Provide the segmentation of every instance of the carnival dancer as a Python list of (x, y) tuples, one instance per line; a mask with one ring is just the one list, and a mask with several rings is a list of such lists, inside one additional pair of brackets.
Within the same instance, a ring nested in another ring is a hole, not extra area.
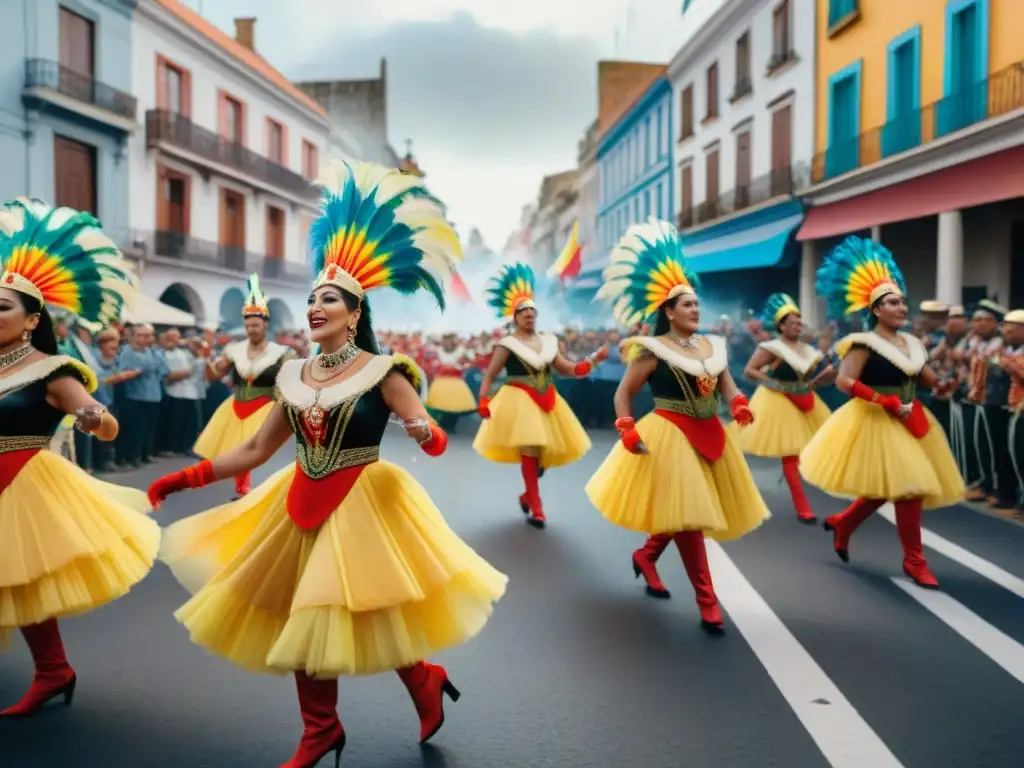
[[(497, 310), (498, 316), (512, 323), (513, 331), (497, 341), (480, 387), (478, 414), (484, 419), (472, 446), (483, 457), (493, 462), (519, 464), (526, 488), (517, 501), (528, 523), (537, 528), (545, 528), (547, 520), (539, 491), (539, 479), (546, 469), (566, 465), (580, 459), (592, 447), (589, 437), (568, 405), (556, 390), (551, 375), (553, 371), (564, 377), (586, 377), (609, 354), (603, 346), (589, 359), (574, 364), (560, 354), (557, 335), (536, 331), (537, 308), (534, 299), (535, 276), (529, 265), (518, 263), (504, 266), (488, 288), (488, 304)], [(504, 369), (506, 377), (495, 396), (490, 396), (493, 382)]]
[(444, 432), (429, 422), (416, 388), (416, 369), (405, 355), (378, 355), (366, 293), (386, 286), (408, 295), (423, 287), (443, 306), (443, 289), (425, 266), (447, 269), (461, 253), (457, 236), (419, 178), (371, 164), (350, 165), (335, 161), (321, 174), (322, 212), (310, 231), (318, 271), (309, 302), (310, 341), (321, 346), (313, 359), (286, 361), (277, 376), (278, 399), (260, 432), (231, 452), (155, 481), (149, 493), (155, 505), (174, 492), (201, 487), (263, 465), (294, 433), (297, 463), (276, 473), (241, 500), (183, 520), (166, 530), (161, 557), (194, 596), (175, 615), (198, 645), (251, 671), (278, 674), (294, 671), (304, 731), (295, 754), (282, 768), (308, 768), (333, 751), (338, 762), (346, 737), (337, 714), (338, 678), (395, 670), (410, 693), (421, 723), (421, 743), (432, 737), (444, 721), (442, 694), (459, 697), (444, 668), (424, 661), (428, 656), (466, 641), (482, 630), (507, 581), (451, 531), (423, 488), (404, 469), (379, 459), (379, 447), (392, 411), (428, 456), (441, 456), (448, 442)]
[[(252, 438), (259, 430), (272, 411), (275, 378), (284, 362), (295, 357), (294, 351), (267, 338), (270, 316), (267, 298), (260, 289), (258, 274), (253, 273), (248, 280), (248, 294), (242, 313), (246, 339), (226, 345), (221, 356), (208, 364), (206, 378), (210, 382), (220, 381), (230, 374), (232, 379), (232, 395), (219, 406), (197, 440), (193, 450), (199, 457), (211, 460), (228, 453)], [(251, 487), (251, 472), (238, 473), (235, 479), (236, 499), (248, 493)]]
[(456, 334), (450, 333), (444, 335), (441, 348), (436, 350), (437, 360), (434, 377), (428, 388), (426, 406), (440, 416), (442, 425), (453, 433), (459, 416), (477, 411), (477, 402), (464, 378), (465, 371), (470, 367), (468, 359), (471, 354), (459, 344)]
[(846, 563), (849, 559), (849, 541), (855, 530), (886, 502), (894, 502), (897, 527), (904, 554), (903, 571), (921, 587), (938, 589), (938, 582), (927, 567), (921, 541), (921, 509), (951, 505), (963, 498), (965, 487), (944, 433), (932, 414), (916, 398), (918, 386), (930, 388), (937, 382), (934, 372), (928, 367), (925, 347), (918, 339), (900, 329), (906, 324), (907, 314), (903, 276), (888, 250), (873, 241), (850, 236), (830, 253), (817, 273), (817, 293), (827, 298), (832, 315), (865, 315), (870, 331), (852, 333), (835, 344), (841, 362), (836, 386), (852, 398), (835, 412), (800, 454), (800, 469), (806, 481), (834, 496), (856, 499), (844, 512), (827, 517), (823, 527), (832, 533), (835, 552)]
[(124, 595), (149, 572), (159, 550), (160, 530), (144, 513), (150, 509), (144, 493), (103, 483), (46, 447), (66, 414), (72, 415), (78, 429), (109, 442), (117, 436), (118, 422), (90, 395), (98, 387), (94, 373), (81, 362), (59, 354), (48, 305), (72, 312), (85, 321), (105, 326), (117, 320), (133, 282), (114, 243), (104, 235), (93, 216), (67, 208), (53, 208), (35, 199), (19, 198), (0, 207), (0, 647), (14, 628), (21, 629), (36, 667), (32, 685), (20, 701), (0, 713), (4, 717), (32, 715), (55, 697), (71, 704), (78, 677), (66, 658), (57, 620), (87, 612)]
[(758, 385), (749, 405), (756, 422), (735, 432), (741, 448), (749, 455), (781, 459), (784, 478), (789, 488), (798, 520), (813, 525), (817, 519), (813, 513), (803, 488), (798, 467), (800, 453), (817, 430), (825, 423), (831, 412), (813, 390), (832, 378), (835, 369), (824, 361), (824, 355), (811, 345), (800, 340), (803, 327), (800, 309), (792, 298), (782, 292), (769, 296), (762, 314), (763, 328), (778, 332), (778, 338), (761, 342), (747, 364), (743, 374)]
[[(696, 596), (703, 629), (715, 635), (725, 630), (712, 582), (705, 545), (705, 536), (721, 541), (734, 539), (751, 532), (770, 516), (741, 451), (717, 417), (719, 396), (728, 400), (733, 418), (743, 426), (755, 420), (745, 396), (739, 391), (728, 370), (726, 341), (722, 337), (698, 334), (700, 311), (696, 276), (687, 269), (678, 232), (670, 223), (653, 219), (631, 226), (613, 252), (597, 297), (612, 300), (614, 315), (627, 328), (645, 320), (653, 323), (653, 336), (632, 336), (621, 343), (630, 361), (614, 398), (620, 440), (586, 486), (587, 496), (607, 520), (629, 530), (652, 534), (643, 548), (633, 553), (633, 573), (646, 579), (648, 595), (668, 597), (654, 563), (670, 542), (675, 541)], [(655, 397), (655, 410), (634, 424), (630, 403), (646, 383)]]

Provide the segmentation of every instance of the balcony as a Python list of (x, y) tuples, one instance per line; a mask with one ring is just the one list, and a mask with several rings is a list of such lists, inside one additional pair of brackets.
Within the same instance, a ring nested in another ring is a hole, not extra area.
[(241, 278), (255, 272), (266, 280), (295, 285), (309, 285), (313, 279), (311, 267), (307, 264), (299, 263), (247, 251), (243, 248), (228, 246), (192, 237), (181, 233), (159, 230), (140, 240), (143, 245), (142, 262), (151, 261), (164, 264), (180, 264), (183, 269), (195, 268), (236, 274)]
[(30, 105), (51, 105), (86, 118), (96, 123), (127, 133), (133, 132), (137, 126), (136, 121), (137, 100), (132, 96), (94, 79), (89, 75), (80, 73), (63, 66), (59, 62), (42, 59), (27, 59), (25, 63), (25, 79), (22, 99)]
[(969, 88), (899, 116), (868, 132), (834, 144), (814, 158), (811, 169), (811, 184), (817, 184), (898, 156), (915, 149), (952, 136), (991, 119), (1008, 115), (1024, 107), (1024, 62), (1018, 62)]
[(158, 149), (167, 154), (246, 184), (254, 188), (266, 190), (284, 197), (298, 204), (315, 202), (319, 195), (318, 191), (301, 175), (223, 136), (195, 124), (185, 116), (162, 110), (151, 110), (146, 113), (146, 136), (148, 149)]
[(711, 201), (705, 201), (690, 209), (681, 211), (678, 218), (679, 228), (684, 229), (709, 223), (723, 217), (731, 215), (778, 198), (791, 196), (807, 184), (808, 170), (806, 163), (793, 168), (789, 167), (774, 170), (732, 190)]

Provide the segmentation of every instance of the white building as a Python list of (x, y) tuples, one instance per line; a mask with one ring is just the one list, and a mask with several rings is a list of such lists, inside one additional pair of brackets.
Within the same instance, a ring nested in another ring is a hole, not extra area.
[(316, 208), (317, 194), (310, 184), (325, 153), (329, 129), (325, 110), (269, 65), (254, 49), (256, 19), (236, 19), (236, 38), (227, 35), (176, 0), (140, 0), (135, 16), (133, 64), (140, 113), (145, 115), (145, 133), (133, 138), (130, 153), (130, 220), (144, 254), (140, 272), (143, 292), (195, 315), (205, 326), (238, 327), (248, 273), (260, 272), (264, 290), (271, 298), (272, 325), (284, 329), (301, 327), (311, 278), (306, 239)]
[[(673, 88), (674, 110), (677, 220), (696, 271), (709, 276), (717, 292), (732, 290), (737, 300), (754, 307), (771, 291), (798, 291), (800, 251), (793, 234), (803, 219), (802, 207), (792, 194), (805, 183), (814, 148), (815, 40), (816, 0), (725, 0), (672, 59), (668, 73)], [(720, 272), (724, 278), (720, 287), (714, 277)]]

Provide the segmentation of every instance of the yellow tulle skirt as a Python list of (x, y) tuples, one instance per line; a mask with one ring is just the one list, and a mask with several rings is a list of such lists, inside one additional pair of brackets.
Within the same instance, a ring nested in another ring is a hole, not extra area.
[(429, 385), (425, 406), (433, 410), (448, 413), (468, 413), (476, 411), (477, 403), (468, 385), (462, 378), (453, 376), (439, 376)]
[(500, 463), (519, 463), (524, 449), (540, 449), (540, 467), (548, 468), (566, 465), (583, 457), (591, 449), (591, 441), (571, 409), (561, 395), (556, 393), (554, 410), (545, 413), (524, 390), (515, 387), (503, 385), (488, 406), (492, 417), (483, 421), (472, 446), (483, 458)]
[(268, 403), (244, 420), (239, 418), (234, 411), (234, 397), (229, 397), (216, 409), (209, 422), (198, 438), (193, 448), (194, 453), (203, 458), (214, 459), (229, 452), (249, 439), (257, 433), (272, 411), (273, 403)]
[(944, 431), (931, 413), (925, 410), (930, 428), (926, 436), (919, 440), (912, 436), (901, 422), (879, 406), (854, 398), (835, 411), (800, 454), (800, 471), (807, 482), (834, 496), (845, 498), (867, 498), (893, 500), (922, 498), (925, 509), (947, 506), (962, 500), (965, 486)]
[(6, 640), (13, 629), (51, 619), (80, 615), (123, 596), (151, 570), (160, 546), (160, 528), (145, 514), (150, 508), (144, 492), (100, 482), (52, 451), (42, 450), (27, 462), (7, 488), (0, 492), (0, 642)]
[(630, 530), (645, 533), (666, 533), (687, 530), (702, 530), (709, 537), (719, 541), (736, 539), (755, 529), (771, 516), (761, 496), (742, 453), (728, 430), (724, 453), (716, 462), (709, 462), (697, 453), (681, 430), (666, 419), (651, 412), (637, 423), (636, 428), (649, 451), (646, 455), (631, 454), (619, 441), (584, 489), (592, 503), (610, 522)]
[(733, 431), (744, 453), (761, 457), (778, 458), (789, 456), (798, 456), (817, 431), (829, 418), (831, 411), (818, 396), (814, 394), (814, 405), (811, 411), (805, 413), (795, 405), (782, 393), (760, 386), (751, 398), (750, 408), (755, 418), (754, 423), (746, 427), (734, 427)]
[(160, 557), (194, 596), (175, 614), (196, 644), (250, 671), (280, 675), (298, 669), (321, 679), (379, 673), (409, 665), (472, 638), (482, 630), (506, 588), (507, 578), (488, 564), (452, 532), (422, 487), (402, 468), (382, 461), (368, 465), (342, 503), (317, 530), (304, 531), (287, 514), (286, 499), (296, 467), (281, 470), (240, 500), (178, 522), (165, 530)]

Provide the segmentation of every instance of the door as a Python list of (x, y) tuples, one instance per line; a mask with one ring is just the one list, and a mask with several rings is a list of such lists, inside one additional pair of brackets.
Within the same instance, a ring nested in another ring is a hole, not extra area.
[(97, 215), (96, 204), (97, 197), (96, 182), (96, 151), (94, 147), (59, 136), (54, 137), (55, 205), (65, 206), (88, 212)]
[(680, 192), (681, 205), (680, 216), (680, 227), (685, 228), (693, 225), (693, 180), (692, 165), (688, 164), (681, 169)]
[(791, 190), (792, 140), (792, 105), (787, 105), (776, 110), (772, 114), (772, 126), (771, 193), (773, 197), (782, 194), (789, 194)]
[(281, 261), (285, 255), (285, 214), (283, 210), (268, 205), (266, 223), (266, 249), (265, 274), (269, 277), (277, 277), (280, 273)]
[(222, 189), (221, 221), (220, 232), (220, 249), (224, 266), (241, 271), (245, 271), (245, 198), (242, 194), (226, 189)]
[(918, 68), (917, 64), (918, 52), (916, 38), (910, 38), (890, 52), (888, 64), (890, 68), (887, 98), (887, 121), (882, 133), (882, 156), (889, 156), (902, 152), (919, 144), (921, 119), (919, 111), (919, 89), (917, 79)]
[(832, 84), (831, 121), (831, 135), (826, 159), (827, 175), (831, 177), (845, 173), (857, 167), (859, 160), (859, 143), (856, 138), (859, 127), (859, 117), (856, 113), (856, 94), (857, 80), (853, 77), (845, 77)]
[(949, 74), (948, 91), (942, 102), (939, 130), (943, 134), (958, 130), (984, 119), (987, 109), (987, 84), (985, 80), (988, 63), (980, 61), (981, 34), (987, 34), (987, 30), (980, 30), (980, 19), (976, 5), (972, 3), (963, 7), (952, 15), (947, 33), (951, 37), (947, 52), (951, 59), (946, 64)]
[(58, 91), (78, 100), (93, 103), (94, 49), (94, 27), (90, 20), (61, 7), (59, 18), (60, 52), (60, 65), (57, 86)]
[(190, 186), (188, 177), (160, 166), (159, 171), (159, 185), (157, 249), (160, 255), (175, 258), (185, 258), (189, 228), (189, 196)]
[(740, 210), (750, 205), (751, 158), (750, 151), (751, 136), (749, 131), (742, 131), (736, 135), (736, 171), (735, 194), (735, 209)]
[(705, 222), (717, 217), (719, 190), (719, 150), (715, 148), (706, 154), (706, 178), (705, 201), (703, 205), (699, 223)]

